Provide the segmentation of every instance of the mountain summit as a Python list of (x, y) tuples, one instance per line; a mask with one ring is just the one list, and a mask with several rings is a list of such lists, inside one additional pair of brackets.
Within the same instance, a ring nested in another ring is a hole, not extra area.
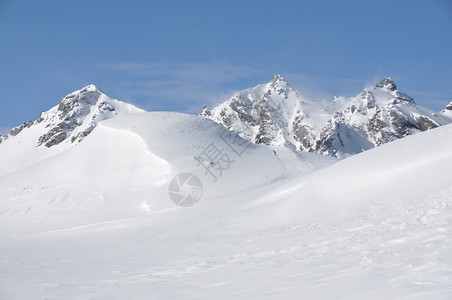
[(397, 90), (397, 87), (395, 83), (391, 78), (387, 77), (383, 79), (376, 85), (376, 87), (381, 88), (389, 92)]
[(124, 103), (110, 98), (94, 85), (91, 84), (83, 88), (68, 95), (61, 100), (60, 104), (49, 111), (41, 114), (37, 121), (39, 123), (43, 122), (49, 130), (38, 138), (37, 146), (43, 145), (49, 148), (65, 141), (72, 143), (78, 143), (93, 130), (98, 123), (103, 120), (108, 119), (119, 114), (125, 114), (143, 111), (130, 104)]
[(441, 113), (450, 117), (451, 119), (452, 117), (452, 102), (450, 102)]
[(302, 107), (307, 100), (297, 91), (292, 87), (279, 75), (275, 75), (272, 81), (266, 84), (260, 84), (255, 87), (238, 92), (229, 100), (216, 107), (211, 111), (205, 108), (202, 115), (213, 120), (254, 143), (279, 146), (285, 146), (293, 148), (299, 145), (298, 135), (293, 133), (299, 129), (293, 124), (297, 124), (297, 120), (294, 121), (295, 115), (302, 113)]
[(3, 166), (0, 175), (25, 167), (31, 164), (63, 151), (82, 141), (85, 137), (89, 135), (93, 130), (101, 121), (120, 115), (143, 112), (145, 111), (130, 104), (119, 101), (111, 98), (105, 94), (95, 85), (91, 84), (79, 90), (73, 92), (62, 98), (59, 104), (47, 111), (41, 113), (39, 117), (34, 121), (28, 121), (19, 126), (12, 129), (9, 134), (0, 138), (0, 142), (2, 146), (0, 149), (0, 162)]
[(350, 98), (342, 97), (335, 97), (333, 101), (308, 99), (290, 85), (279, 75), (275, 75), (271, 82), (238, 92), (230, 99), (210, 110), (206, 106), (201, 114), (205, 117), (211, 119), (254, 143), (278, 146), (284, 146), (294, 149), (338, 157), (343, 157), (361, 152), (391, 141), (452, 122), (452, 117), (443, 112), (439, 113), (418, 106), (411, 97), (399, 91), (395, 82), (389, 77), (383, 79), (375, 85), (368, 88), (356, 96)]

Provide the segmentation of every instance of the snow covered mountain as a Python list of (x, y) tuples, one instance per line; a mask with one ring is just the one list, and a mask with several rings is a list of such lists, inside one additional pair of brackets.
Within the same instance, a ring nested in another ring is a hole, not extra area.
[(452, 102), (450, 103), (449, 103), (441, 113), (451, 118), (452, 118)]
[(307, 99), (291, 86), (280, 75), (275, 75), (272, 81), (237, 93), (229, 100), (210, 110), (204, 106), (203, 116), (209, 118), (254, 143), (286, 147), (306, 150), (315, 146), (316, 132), (320, 131), (323, 125), (337, 108), (337, 103), (331, 103), (324, 101)]
[(37, 120), (26, 122), (19, 126), (12, 129), (9, 134), (0, 137), (0, 165), (1, 163), (0, 175), (4, 175), (31, 165), (37, 162), (66, 150), (84, 140), (101, 121), (120, 115), (143, 112), (143, 110), (129, 104), (110, 98), (94, 85), (89, 85), (81, 89), (69, 94), (62, 99), (58, 105), (45, 112), (41, 113)]
[[(283, 147), (272, 147), (276, 155), (267, 146), (251, 144), (212, 121), (202, 117), (168, 112), (153, 112), (125, 115), (103, 121), (78, 145), (29, 167), (0, 178), (0, 299), (11, 299), (300, 299), (359, 299), (451, 299), (452, 254), (452, 184), (449, 177), (452, 172), (452, 125), (447, 125), (398, 140), (342, 160), (313, 153), (295, 152)], [(170, 199), (169, 188), (173, 178), (184, 172), (194, 173), (202, 180), (203, 190), (201, 201), (189, 208), (176, 206)]]
[(393, 80), (389, 78), (384, 79), (374, 86), (367, 88), (360, 94), (351, 98), (337, 97), (332, 101), (308, 99), (292, 87), (280, 75), (275, 75), (271, 82), (238, 92), (230, 99), (211, 110), (205, 107), (201, 115), (209, 118), (254, 143), (288, 147), (294, 149), (341, 157), (361, 152), (394, 140), (452, 122), (452, 115), (447, 113), (448, 109), (439, 113), (417, 106), (412, 98), (398, 90)]
[[(397, 91), (393, 82), (386, 79), (355, 97), (323, 101), (306, 99), (277, 75), (272, 82), (243, 92), (223, 107), (225, 121), (247, 139), (242, 138), (208, 118), (171, 112), (145, 112), (133, 106), (111, 99), (92, 85), (73, 93), (38, 119), (13, 129), (0, 145), (0, 299), (300, 299), (362, 299), (451, 299), (452, 208), (452, 124), (413, 134), (445, 123), (452, 113), (452, 102), (439, 114), (415, 106), (411, 98)], [(341, 160), (327, 155), (290, 150), (304, 145), (315, 153), (317, 145), (339, 150), (330, 154), (339, 156), (355, 149), (356, 143), (363, 143), (361, 132), (351, 135), (357, 127), (365, 131), (369, 144), (394, 133), (394, 141)], [(200, 201), (191, 207), (176, 206), (172, 196), (193, 196), (196, 191)], [(198, 177), (201, 185), (194, 186), (178, 179), (187, 174)], [(317, 142), (323, 133), (332, 146)], [(204, 115), (213, 117), (217, 112), (204, 109)]]

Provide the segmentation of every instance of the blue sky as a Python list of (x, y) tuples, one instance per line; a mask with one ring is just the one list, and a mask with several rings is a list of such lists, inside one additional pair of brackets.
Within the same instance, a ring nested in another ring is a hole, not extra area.
[(312, 97), (351, 96), (357, 94), (367, 85), (385, 76), (394, 78), (400, 90), (414, 97), (418, 104), (439, 111), (452, 100), (452, 1), (443, 0), (405, 1), (331, 1), (321, 0), (313, 1), (289, 0), (167, 1), (45, 1), (0, 0), (0, 127), (12, 127), (28, 120), (35, 120), (40, 112), (52, 108), (65, 95), (90, 83), (96, 84), (111, 97), (130, 102), (148, 110), (170, 110), (194, 113), (200, 111), (203, 104), (213, 105), (225, 99), (235, 91), (271, 81), (273, 74), (280, 74), (303, 93)]

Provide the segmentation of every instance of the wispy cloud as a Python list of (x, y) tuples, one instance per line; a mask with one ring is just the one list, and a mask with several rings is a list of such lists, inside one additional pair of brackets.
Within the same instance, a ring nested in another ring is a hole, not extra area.
[[(212, 107), (229, 98), (236, 91), (254, 86), (271, 80), (273, 73), (267, 70), (257, 69), (220, 62), (187, 63), (151, 62), (144, 63), (130, 62), (101, 64), (95, 68), (107, 77), (106, 84), (101, 86), (107, 93), (119, 99), (133, 103), (147, 110), (169, 110), (190, 113), (200, 113), (203, 104)], [(390, 74), (372, 76), (371, 78), (353, 77), (345, 77), (330, 75), (309, 75), (301, 73), (285, 72), (281, 73), (290, 84), (296, 88), (304, 95), (309, 98), (333, 99), (335, 95), (350, 97), (359, 94), (364, 88), (374, 85), (384, 77)], [(435, 91), (434, 93), (426, 91), (418, 92), (412, 89), (405, 83), (401, 90), (414, 97), (417, 104), (438, 110), (442, 109), (450, 101), (447, 93)], [(393, 77), (397, 84), (406, 82), (403, 78)]]
[(0, 127), (0, 135), (6, 135), (11, 129), (12, 128), (6, 127)]
[(315, 98), (332, 99), (336, 95), (349, 97), (357, 94), (363, 90), (366, 87), (372, 84), (372, 82), (366, 82), (361, 78), (342, 77), (324, 76), (314, 76), (301, 73), (288, 73), (284, 76), (295, 88), (299, 89), (301, 93), (310, 98)]
[[(170, 109), (187, 112), (199, 112), (203, 104), (212, 105), (222, 100), (233, 92), (232, 87), (237, 85), (242, 80), (246, 81), (260, 72), (251, 68), (215, 62), (211, 63), (168, 63), (164, 62), (148, 63), (122, 62), (121, 63), (103, 64), (100, 68), (122, 78), (121, 85), (115, 87), (117, 94), (136, 101), (147, 109), (157, 110), (162, 109)], [(238, 88), (249, 87), (245, 85)]]
[(425, 106), (434, 110), (439, 111), (444, 109), (452, 100), (452, 90), (447, 90), (425, 91), (414, 90), (410, 92), (410, 96), (414, 97), (415, 101), (420, 105)]
[[(292, 85), (298, 89), (306, 96), (312, 98), (332, 99), (334, 95), (349, 97), (356, 95), (364, 89), (376, 84), (389, 74), (382, 75), (378, 74), (369, 79), (363, 78), (324, 76), (313, 76), (300, 73), (288, 73), (285, 76)], [(417, 104), (438, 111), (442, 110), (452, 99), (452, 90), (442, 89), (430, 91), (421, 91), (404, 78), (396, 75), (391, 77), (396, 83), (399, 89), (414, 98)]]

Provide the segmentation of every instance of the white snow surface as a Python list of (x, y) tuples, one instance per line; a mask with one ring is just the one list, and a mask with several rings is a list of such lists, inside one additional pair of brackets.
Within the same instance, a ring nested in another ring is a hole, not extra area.
[[(102, 122), (82, 142), (60, 153), (0, 178), (0, 299), (452, 299), (452, 181), (452, 125), (447, 125), (398, 140), (340, 161), (312, 153), (294, 152), (284, 147), (270, 147), (251, 144), (235, 136), (226, 135), (223, 127), (205, 118), (176, 113), (153, 112), (119, 116)], [(203, 196), (197, 205), (185, 208), (174, 205), (168, 196), (168, 182), (183, 171), (198, 175), (203, 185)], [(209, 162), (204, 153), (213, 145), (222, 152), (224, 171), (214, 179), (200, 164)]]

